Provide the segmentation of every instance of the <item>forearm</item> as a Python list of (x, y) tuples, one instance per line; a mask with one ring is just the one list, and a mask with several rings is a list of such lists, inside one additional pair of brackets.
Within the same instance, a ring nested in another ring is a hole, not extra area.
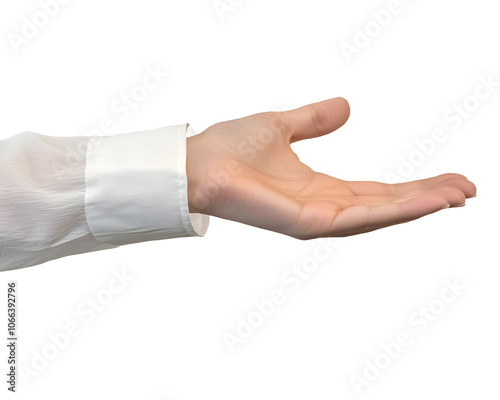
[(186, 124), (155, 130), (92, 138), (82, 137), (54, 137), (28, 132), (16, 135), (0, 142), (0, 250), (0, 270), (4, 270), (27, 267), (69, 255), (106, 249), (136, 242), (187, 236), (203, 235), (208, 227), (208, 216), (189, 215), (186, 168)]

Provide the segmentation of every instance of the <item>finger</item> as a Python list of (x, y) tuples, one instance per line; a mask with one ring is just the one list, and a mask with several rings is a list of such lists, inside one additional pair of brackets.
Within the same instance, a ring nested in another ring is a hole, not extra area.
[(391, 184), (367, 181), (343, 181), (347, 187), (351, 190), (354, 195), (363, 196), (375, 195), (414, 196), (418, 195), (427, 190), (443, 186), (450, 186), (455, 187), (463, 191), (467, 198), (476, 196), (476, 186), (464, 176), (459, 174), (448, 173), (434, 177), (405, 183)]
[(290, 140), (291, 143), (301, 140), (321, 136), (334, 131), (344, 125), (350, 114), (350, 110), (348, 102), (344, 99), (339, 97), (311, 104), (292, 110), (284, 112), (284, 118), (287, 122), (292, 133)]
[[(471, 182), (462, 176), (458, 175), (459, 176), (452, 176), (448, 178), (443, 179), (437, 183), (436, 182), (435, 188), (442, 187), (454, 187), (460, 190), (464, 193), (465, 197), (468, 198), (475, 197), (477, 192), (476, 186)], [(448, 175), (453, 175), (452, 173)]]
[(461, 205), (465, 202), (465, 194), (460, 190), (453, 187), (443, 187), (434, 189), (419, 196), (403, 201), (371, 206), (367, 205), (359, 205), (347, 208), (339, 213), (333, 221), (331, 232), (332, 236), (344, 236), (368, 232), (385, 227), (397, 224), (408, 222), (438, 211), (445, 208)]

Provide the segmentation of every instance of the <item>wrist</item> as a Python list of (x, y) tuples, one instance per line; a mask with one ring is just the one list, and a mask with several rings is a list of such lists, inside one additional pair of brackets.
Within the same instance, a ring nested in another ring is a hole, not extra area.
[(186, 165), (187, 187), (187, 192), (189, 212), (194, 213), (198, 213), (202, 212), (196, 207), (196, 196), (200, 182), (200, 175), (199, 171), (200, 167), (200, 151), (202, 151), (201, 140), (200, 135), (195, 135), (186, 139)]

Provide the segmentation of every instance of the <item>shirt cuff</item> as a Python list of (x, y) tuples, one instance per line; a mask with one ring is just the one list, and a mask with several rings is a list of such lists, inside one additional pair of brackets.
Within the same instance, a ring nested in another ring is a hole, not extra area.
[(193, 130), (187, 123), (158, 129), (100, 137), (95, 137), (90, 140), (87, 155), (85, 177), (86, 186), (85, 195), (85, 207), (87, 222), (90, 230), (98, 242), (121, 245), (153, 240), (192, 236), (204, 236), (208, 228), (209, 220), (208, 215), (189, 213), (188, 207), (186, 165), (186, 133), (192, 134)]

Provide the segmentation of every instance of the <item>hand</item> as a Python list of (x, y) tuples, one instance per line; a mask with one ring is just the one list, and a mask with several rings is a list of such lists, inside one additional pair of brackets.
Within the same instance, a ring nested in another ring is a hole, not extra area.
[(345, 181), (316, 172), (301, 162), (290, 146), (292, 142), (321, 136), (340, 128), (348, 119), (350, 111), (347, 101), (341, 98), (335, 98), (284, 112), (265, 112), (213, 125), (198, 135), (187, 139), (187, 160), (188, 194), (190, 212), (207, 214), (282, 233), (300, 239), (354, 235), (413, 220), (445, 208), (465, 205), (465, 198), (475, 197), (476, 187), (461, 174), (445, 174), (432, 178), (405, 183), (393, 184), (359, 181), (355, 182)]

